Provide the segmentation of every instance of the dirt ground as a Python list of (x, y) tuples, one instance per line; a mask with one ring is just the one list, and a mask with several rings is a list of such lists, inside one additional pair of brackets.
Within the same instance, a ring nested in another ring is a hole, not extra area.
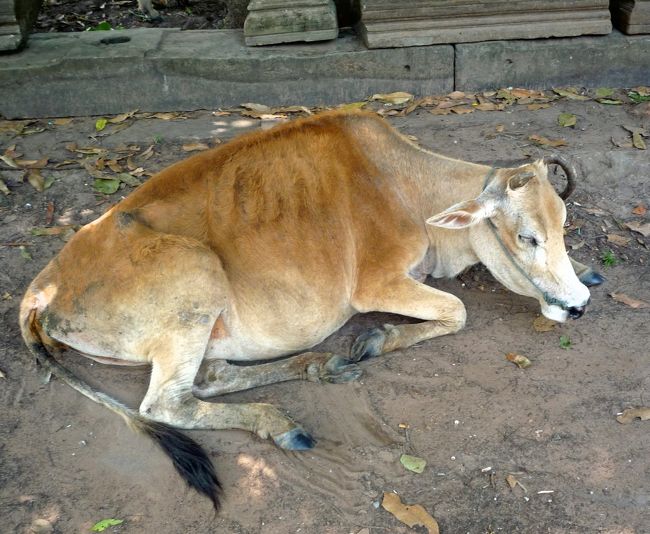
[[(43, 386), (22, 342), (17, 324), (18, 302), (31, 279), (63, 245), (66, 234), (33, 236), (34, 228), (88, 223), (131, 189), (130, 185), (110, 196), (94, 192), (92, 175), (80, 162), (89, 157), (97, 174), (99, 153), (70, 151), (101, 148), (135, 174), (153, 172), (187, 155), (191, 144), (224, 142), (241, 131), (272, 125), (273, 121), (207, 111), (119, 120), (97, 133), (95, 117), (68, 121), (0, 122), (0, 151), (15, 161), (49, 159), (40, 174), (50, 187), (39, 193), (21, 171), (0, 162), (0, 175), (11, 194), (0, 194), (0, 312), (3, 326), (0, 336), (0, 398), (0, 532), (87, 532), (94, 523), (107, 517), (125, 520), (106, 532), (371, 534), (425, 532), (406, 527), (379, 506), (383, 492), (397, 492), (405, 503), (422, 505), (438, 520), (442, 534), (551, 533), (560, 534), (641, 534), (650, 532), (650, 421), (619, 425), (615, 414), (628, 407), (650, 405), (650, 308), (633, 308), (613, 300), (609, 293), (621, 293), (650, 303), (649, 239), (625, 227), (628, 222), (648, 223), (643, 207), (650, 207), (650, 160), (648, 152), (632, 146), (628, 127), (650, 129), (650, 104), (605, 105), (591, 100), (560, 99), (545, 109), (531, 110), (523, 104), (501, 110), (436, 116), (423, 108), (388, 120), (433, 151), (473, 161), (510, 161), (557, 151), (572, 159), (580, 174), (578, 188), (568, 207), (567, 243), (572, 257), (595, 266), (608, 278), (606, 284), (592, 289), (592, 301), (584, 317), (539, 333), (532, 326), (539, 312), (537, 303), (504, 290), (484, 269), (474, 268), (457, 279), (428, 282), (462, 298), (468, 310), (467, 329), (362, 364), (364, 374), (358, 382), (340, 385), (288, 382), (223, 397), (226, 402), (263, 401), (279, 406), (313, 433), (319, 444), (311, 452), (286, 453), (244, 431), (188, 432), (209, 451), (225, 489), (223, 510), (215, 516), (208, 501), (185, 487), (164, 455), (145, 439), (131, 432), (120, 418), (84, 398), (56, 379)], [(105, 391), (136, 407), (146, 388), (149, 370), (102, 366), (69, 354), (64, 363)], [(319, 346), (346, 355), (353, 339), (367, 328), (389, 322), (409, 322), (407, 318), (372, 314), (358, 316)], [(424, 458), (428, 464), (421, 475), (404, 470), (398, 459), (404, 452)], [(531, 134), (566, 140), (567, 145), (553, 150), (529, 140)], [(521, 370), (504, 358), (510, 351), (528, 356), (533, 366)], [(562, 111), (576, 115), (575, 127), (560, 127), (556, 121)], [(522, 485), (511, 489), (504, 479), (511, 473)]]
[(180, 28), (187, 30), (232, 28), (243, 27), (243, 22), (247, 12), (245, 6), (223, 0), (165, 0), (160, 2), (154, 1), (154, 6), (163, 20), (150, 20), (139, 10), (137, 0), (45, 0), (34, 28), (34, 32), (71, 32), (145, 27)]

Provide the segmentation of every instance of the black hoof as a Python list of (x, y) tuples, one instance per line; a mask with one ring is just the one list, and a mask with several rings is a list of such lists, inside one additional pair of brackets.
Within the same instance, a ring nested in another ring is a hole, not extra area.
[(344, 383), (357, 380), (362, 374), (361, 368), (356, 364), (340, 356), (334, 355), (326, 362), (320, 374), (320, 381), (330, 383)]
[(360, 335), (353, 343), (350, 353), (350, 360), (356, 362), (382, 354), (382, 350), (387, 337), (385, 331), (379, 328), (375, 328)]
[(591, 287), (600, 285), (606, 281), (606, 278), (599, 273), (593, 270), (589, 270), (580, 277), (580, 281), (587, 287)]
[(311, 449), (315, 446), (316, 442), (312, 436), (303, 429), (299, 427), (297, 427), (278, 436), (272, 437), (277, 446), (286, 450), (291, 450), (298, 451)]

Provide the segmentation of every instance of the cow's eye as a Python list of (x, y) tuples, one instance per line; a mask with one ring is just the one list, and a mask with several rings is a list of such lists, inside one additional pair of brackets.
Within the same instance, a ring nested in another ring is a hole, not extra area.
[(528, 235), (523, 235), (521, 234), (518, 236), (519, 240), (528, 245), (535, 247), (537, 247), (539, 244), (536, 238), (532, 236)]

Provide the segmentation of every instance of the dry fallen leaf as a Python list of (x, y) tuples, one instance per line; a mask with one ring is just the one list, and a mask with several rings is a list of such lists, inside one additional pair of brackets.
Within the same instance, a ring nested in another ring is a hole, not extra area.
[(403, 92), (392, 92), (394, 93), (382, 94), (376, 94), (371, 97), (370, 100), (375, 101), (380, 101), (386, 103), (395, 105), (408, 103), (413, 99), (413, 95), (409, 93)]
[(10, 190), (9, 189), (6, 185), (4, 181), (0, 177), (0, 190), (3, 194), (8, 195), (10, 194)]
[(527, 106), (527, 109), (532, 111), (549, 108), (552, 105), (549, 103), (532, 103)]
[(45, 190), (45, 180), (37, 169), (32, 169), (27, 175), (27, 180), (37, 191), (42, 192)]
[(171, 112), (158, 112), (160, 113), (155, 113), (150, 116), (153, 118), (157, 118), (159, 119), (168, 121), (169, 120), (186, 119), (188, 117), (179, 113)]
[(607, 238), (608, 242), (614, 243), (616, 245), (620, 246), (624, 246), (628, 245), (631, 240), (631, 238), (622, 236), (615, 234), (607, 234)]
[(475, 109), (476, 108), (464, 107), (454, 107), (450, 109), (452, 110), (451, 111), (456, 114), (464, 114), (473, 113)]
[(110, 119), (108, 119), (108, 122), (114, 124), (120, 123), (132, 117), (138, 111), (136, 110), (133, 111), (121, 114), (118, 115)]
[(490, 102), (484, 102), (479, 104), (473, 105), (473, 109), (481, 111), (500, 111), (505, 109), (505, 104), (497, 104)]
[(209, 147), (207, 144), (199, 142), (194, 142), (196, 143), (191, 143), (182, 145), (182, 150), (188, 152), (197, 151), (201, 151), (209, 149)]
[(640, 300), (630, 297), (625, 294), (621, 293), (610, 293), (611, 298), (616, 301), (624, 304), (632, 308), (637, 309), (647, 308), (650, 307), (650, 304)]
[(646, 206), (643, 204), (639, 204), (631, 210), (633, 214), (642, 216), (646, 214), (647, 210)]
[(393, 493), (385, 492), (382, 501), (382, 507), (396, 517), (401, 522), (410, 527), (421, 525), (427, 529), (428, 534), (439, 534), (439, 527), (437, 522), (420, 504), (412, 505), (403, 504), (399, 496)]
[(535, 331), (540, 332), (546, 332), (554, 330), (557, 324), (556, 322), (549, 319), (542, 315), (541, 315), (535, 319), (532, 324)]
[(531, 362), (527, 357), (514, 353), (506, 353), (506, 359), (511, 362), (518, 366), (519, 368), (524, 369), (531, 366)]
[(244, 103), (239, 106), (245, 109), (259, 113), (272, 113), (272, 109), (268, 106), (262, 104), (254, 103)]
[(637, 408), (631, 408), (624, 410), (621, 414), (616, 417), (617, 421), (622, 424), (628, 424), (632, 422), (637, 418), (641, 420), (641, 421), (650, 420), (650, 407), (641, 407)]
[(506, 476), (506, 481), (511, 489), (514, 489), (517, 485), (521, 487), (526, 494), (527, 490), (525, 486), (517, 479), (511, 474), (510, 474)]
[(529, 135), (529, 140), (533, 141), (541, 145), (556, 147), (567, 146), (567, 142), (563, 139), (553, 140), (540, 135), (535, 134), (530, 136)]
[(650, 222), (646, 223), (643, 223), (635, 221), (631, 221), (631, 222), (624, 223), (626, 227), (633, 231), (641, 234), (645, 237), (650, 236)]
[(67, 118), (59, 118), (55, 119), (51, 122), (54, 122), (52, 123), (58, 126), (66, 125), (72, 122), (73, 118), (69, 118), (71, 117)]
[(646, 150), (647, 148), (644, 140), (642, 136), (639, 132), (634, 132), (632, 135), (632, 142), (634, 147), (640, 150)]
[(46, 209), (46, 215), (45, 224), (49, 226), (52, 222), (54, 214), (55, 207), (53, 202), (52, 201), (48, 201)]
[(560, 96), (574, 100), (582, 100), (580, 101), (590, 100), (589, 96), (585, 96), (577, 94), (577, 90), (573, 88), (569, 87), (564, 89), (558, 88), (553, 88), (553, 91)]
[(137, 156), (140, 158), (147, 160), (153, 156), (154, 154), (154, 145), (151, 145), (140, 154)]
[(457, 100), (465, 98), (465, 93), (461, 91), (453, 91), (447, 95), (447, 97), (452, 99), (453, 100)]
[(6, 374), (1, 370), (0, 371), (0, 378), (4, 379), (6, 378)]
[(6, 155), (0, 155), (0, 160), (1, 160), (7, 165), (10, 167), (15, 168), (19, 168), (19, 166), (10, 156)]

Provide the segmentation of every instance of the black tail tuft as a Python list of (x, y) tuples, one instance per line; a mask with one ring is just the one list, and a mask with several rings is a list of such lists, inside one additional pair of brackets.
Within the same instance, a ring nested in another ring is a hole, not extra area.
[(188, 485), (211, 500), (217, 512), (220, 506), (219, 497), (221, 493), (221, 486), (217, 478), (212, 462), (203, 448), (193, 440), (178, 430), (166, 424), (139, 418), (135, 424), (140, 430), (152, 438), (162, 449), (172, 461), (175, 468)]

